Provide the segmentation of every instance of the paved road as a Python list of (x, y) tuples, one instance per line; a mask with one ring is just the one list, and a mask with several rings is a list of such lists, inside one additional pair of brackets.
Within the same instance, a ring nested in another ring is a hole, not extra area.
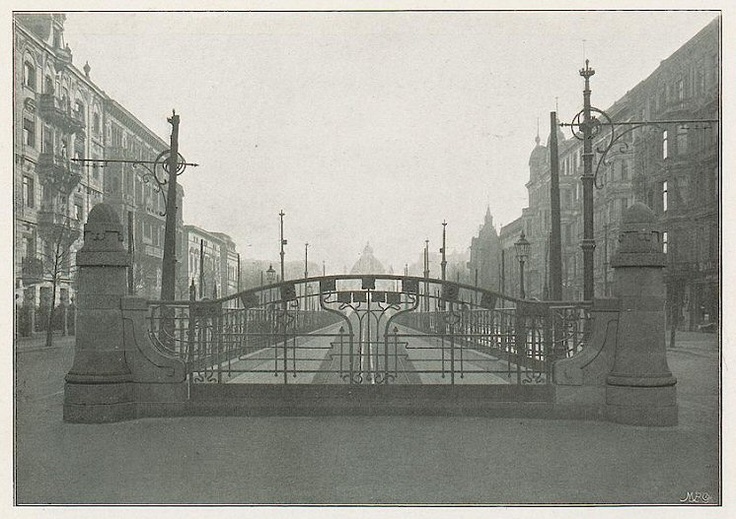
[[(391, 382), (403, 384), (507, 384), (516, 382), (516, 365), (493, 356), (465, 347), (458, 340), (453, 348), (449, 339), (417, 337), (418, 332), (402, 326), (395, 327), (398, 334), (385, 341), (384, 332), (385, 321), (377, 327), (374, 322), (369, 330), (365, 316), (361, 326), (355, 312), (348, 312), (351, 329), (342, 321), (319, 331), (317, 335), (302, 336), (286, 340), (286, 349), (283, 341), (277, 341), (276, 345), (267, 347), (222, 364), (221, 381), (228, 383), (284, 384), (284, 357), (286, 357), (286, 382), (302, 384), (342, 384), (350, 372), (365, 383), (379, 383), (384, 372), (392, 375)], [(352, 356), (348, 335), (339, 333), (340, 328), (353, 331)], [(454, 380), (451, 374), (455, 370)]]
[(19, 503), (417, 503), (677, 503), (690, 492), (706, 492), (715, 499), (718, 495), (718, 351), (714, 335), (698, 334), (689, 342), (683, 339), (669, 354), (669, 365), (678, 380), (680, 425), (661, 429), (625, 426), (601, 422), (446, 417), (255, 417), (147, 419), (108, 425), (75, 425), (61, 422), (63, 377), (72, 362), (72, 346), (67, 339), (51, 350), (30, 351), (22, 346), (16, 356), (17, 412), (16, 422), (17, 496)]

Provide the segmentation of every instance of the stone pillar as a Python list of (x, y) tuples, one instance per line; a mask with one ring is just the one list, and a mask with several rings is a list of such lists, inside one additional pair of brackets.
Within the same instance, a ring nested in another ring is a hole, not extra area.
[(662, 251), (661, 232), (655, 228), (655, 214), (643, 203), (634, 203), (623, 215), (618, 249), (611, 262), (614, 272), (614, 295), (620, 299), (620, 311), (616, 352), (613, 367), (606, 380), (606, 416), (609, 421), (635, 425), (668, 426), (677, 424), (676, 379), (669, 370), (666, 358), (665, 331), (665, 298), (664, 269), (667, 257)]
[(123, 228), (115, 211), (107, 204), (98, 204), (90, 212), (84, 230), (84, 246), (77, 252), (76, 262), (78, 268), (77, 321), (74, 364), (66, 376), (64, 403), (64, 420), (69, 422), (90, 423), (111, 422), (135, 418), (132, 376), (125, 359), (121, 299), (127, 295), (127, 269), (130, 263), (130, 256), (123, 246)]

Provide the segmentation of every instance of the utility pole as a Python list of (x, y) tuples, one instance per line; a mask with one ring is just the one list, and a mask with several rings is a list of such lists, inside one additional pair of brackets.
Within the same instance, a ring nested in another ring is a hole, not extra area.
[(308, 252), (309, 242), (305, 243), (305, 266), (304, 275), (305, 279), (308, 278)]
[[(237, 253), (237, 293), (240, 293), (241, 289), (241, 262), (240, 253)], [(240, 303), (240, 299), (239, 296), (236, 300), (236, 307), (238, 307), (239, 309)]]
[(179, 117), (172, 109), (172, 116), (166, 120), (172, 125), (172, 131), (170, 139), (170, 152), (168, 160), (168, 187), (167, 196), (164, 245), (162, 267), (161, 301), (173, 301), (175, 297), (176, 251), (177, 192), (177, 177), (179, 166), (178, 139), (179, 129)]
[(584, 234), (581, 246), (583, 253), (583, 299), (590, 302), (594, 296), (594, 258), (593, 253), (595, 248), (593, 213), (593, 189), (594, 177), (592, 169), (593, 161), (592, 141), (593, 121), (591, 117), (590, 90), (589, 80), (596, 72), (589, 67), (589, 60), (585, 59), (585, 68), (580, 70), (580, 75), (585, 79), (583, 119), (582, 127), (583, 133), (583, 158), (584, 172), (581, 178), (583, 186), (583, 212)]
[(550, 285), (549, 296), (550, 300), (558, 301), (562, 300), (562, 269), (561, 246), (561, 215), (559, 181), (559, 164), (557, 130), (558, 125), (556, 112), (550, 112), (550, 126), (551, 130), (550, 141), (550, 153), (551, 175), (550, 189), (551, 211), (551, 230), (549, 246), (549, 278)]
[(199, 264), (200, 262), (199, 281), (199, 297), (201, 300), (204, 296), (204, 262), (205, 258), (204, 253), (204, 240), (200, 238), (200, 259)]
[(284, 247), (287, 243), (287, 240), (284, 239), (284, 229), (283, 218), (285, 214), (282, 209), (279, 214), (280, 218), (280, 267), (281, 281), (284, 281), (285, 277), (284, 276), (284, 255), (285, 257)]
[(442, 239), (442, 247), (440, 251), (442, 255), (441, 266), (441, 278), (444, 282), (446, 279), (446, 263), (447, 265), (446, 258), (446, 228), (447, 222), (443, 220), (442, 224), (443, 228)]
[(425, 240), (424, 261), (424, 279), (425, 291), (424, 289), (425, 297), (425, 311), (429, 312), (429, 285), (428, 281), (429, 277), (429, 251), (428, 246), (429, 240), (427, 239)]
[[(307, 241), (305, 244), (304, 271), (304, 278), (307, 279), (308, 277), (308, 249), (309, 245)], [(304, 293), (305, 309), (309, 309), (307, 305), (311, 302), (308, 297), (309, 295), (309, 286), (305, 282), (304, 287)]]

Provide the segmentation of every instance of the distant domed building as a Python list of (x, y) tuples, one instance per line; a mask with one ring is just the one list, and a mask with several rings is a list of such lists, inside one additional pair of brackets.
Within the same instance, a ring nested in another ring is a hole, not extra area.
[(373, 256), (373, 248), (367, 243), (360, 257), (351, 269), (350, 274), (383, 274), (387, 272), (381, 262)]
[(501, 245), (498, 234), (493, 222), (493, 217), (488, 206), (482, 227), (479, 229), (478, 236), (471, 239), (470, 258), (467, 264), (471, 277), (471, 284), (475, 282), (475, 277), (477, 274), (477, 283), (480, 288), (495, 290), (500, 290), (499, 278)]

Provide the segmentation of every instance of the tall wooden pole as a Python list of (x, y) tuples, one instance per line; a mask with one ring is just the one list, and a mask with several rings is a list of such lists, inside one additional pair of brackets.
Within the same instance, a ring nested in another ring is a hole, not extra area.
[(550, 188), (551, 204), (551, 231), (549, 249), (549, 266), (550, 290), (549, 295), (551, 300), (558, 301), (562, 300), (562, 265), (561, 242), (561, 215), (559, 181), (559, 164), (557, 130), (558, 126), (556, 112), (550, 112), (550, 127), (551, 131), (550, 140), (550, 154), (551, 176)]
[(168, 160), (168, 183), (166, 213), (164, 246), (162, 268), (161, 301), (173, 301), (175, 297), (176, 249), (177, 195), (177, 171), (179, 164), (178, 155), (179, 116), (172, 109), (172, 116), (166, 120), (173, 126), (170, 141), (170, 154)]

